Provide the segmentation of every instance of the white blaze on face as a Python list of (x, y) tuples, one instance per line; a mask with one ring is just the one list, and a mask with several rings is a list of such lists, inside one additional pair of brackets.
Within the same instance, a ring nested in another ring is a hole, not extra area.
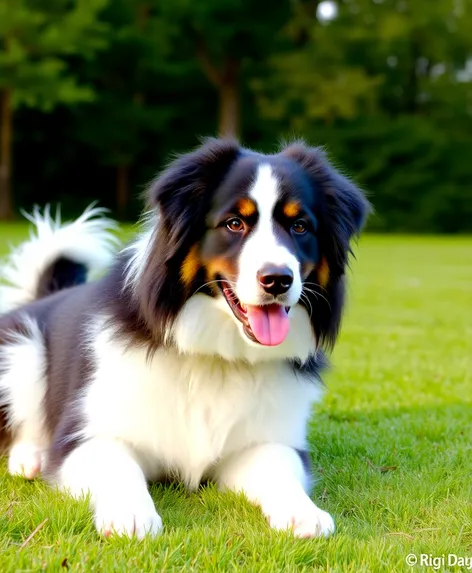
[(239, 259), (239, 275), (236, 284), (236, 293), (240, 301), (246, 305), (259, 305), (264, 292), (258, 282), (257, 273), (263, 267), (268, 265), (287, 266), (293, 273), (293, 283), (286, 295), (286, 306), (291, 306), (297, 303), (301, 293), (302, 285), (300, 273), (300, 265), (296, 257), (283, 245), (277, 239), (274, 227), (274, 209), (280, 195), (279, 183), (270, 165), (262, 164), (258, 169), (255, 180), (248, 194), (257, 205), (258, 219), (256, 226), (245, 243)]
[[(258, 216), (257, 224), (248, 238), (242, 250), (239, 260), (239, 272), (235, 290), (237, 296), (246, 309), (247, 319), (253, 334), (259, 343), (265, 346), (277, 346), (285, 340), (289, 332), (290, 322), (286, 308), (294, 305), (298, 302), (302, 288), (299, 263), (296, 257), (276, 238), (275, 229), (274, 210), (280, 195), (279, 183), (269, 164), (261, 164), (258, 169), (255, 180), (249, 192), (249, 196), (253, 199), (257, 206)], [(286, 267), (292, 271), (294, 281), (279, 304), (275, 303), (262, 305), (265, 292), (259, 283), (258, 272), (268, 265)]]

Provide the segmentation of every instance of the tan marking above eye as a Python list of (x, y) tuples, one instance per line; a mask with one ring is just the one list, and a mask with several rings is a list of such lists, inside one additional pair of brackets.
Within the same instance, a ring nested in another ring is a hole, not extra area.
[(186, 285), (190, 285), (194, 279), (201, 265), (198, 255), (198, 248), (195, 244), (190, 250), (188, 254), (184, 260), (182, 264), (181, 271), (181, 277), (183, 281)]
[(300, 212), (300, 204), (296, 201), (289, 201), (283, 205), (283, 212), (285, 216), (289, 218), (293, 218), (298, 216)]
[(257, 209), (255, 203), (251, 200), (247, 198), (243, 198), (238, 201), (236, 206), (241, 216), (246, 217), (251, 217), (256, 213)]

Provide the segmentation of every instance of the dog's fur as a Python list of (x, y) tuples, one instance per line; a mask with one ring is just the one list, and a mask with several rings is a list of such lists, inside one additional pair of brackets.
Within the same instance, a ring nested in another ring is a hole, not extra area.
[(87, 270), (107, 268), (113, 250), (106, 222), (94, 209), (66, 227), (36, 212), (33, 218), (39, 232), (14, 252), (5, 270), (0, 325), (0, 437), (10, 445), (9, 470), (30, 479), (40, 474), (77, 497), (89, 493), (98, 530), (104, 534), (157, 534), (163, 525), (147, 490), (146, 481), (174, 478), (195, 489), (203, 479), (213, 479), (221, 488), (240, 491), (259, 506), (275, 529), (291, 528), (299, 536), (329, 535), (334, 529), (332, 518), (313, 503), (307, 493), (310, 483), (307, 461), (306, 425), (313, 405), (321, 395), (320, 371), (325, 363), (324, 350), (334, 344), (340, 323), (350, 240), (361, 228), (369, 205), (360, 191), (329, 165), (322, 151), (296, 142), (275, 155), (263, 155), (241, 148), (234, 140), (213, 140), (174, 161), (149, 188), (149, 210), (142, 234), (119, 254), (104, 278), (85, 283)]

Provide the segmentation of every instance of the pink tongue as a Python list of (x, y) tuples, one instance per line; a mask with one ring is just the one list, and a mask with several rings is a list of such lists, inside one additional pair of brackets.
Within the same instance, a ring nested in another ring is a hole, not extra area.
[(247, 318), (252, 331), (255, 337), (260, 344), (270, 346), (275, 346), (281, 344), (285, 339), (289, 331), (289, 320), (288, 315), (284, 307), (277, 304), (258, 306), (247, 305)]

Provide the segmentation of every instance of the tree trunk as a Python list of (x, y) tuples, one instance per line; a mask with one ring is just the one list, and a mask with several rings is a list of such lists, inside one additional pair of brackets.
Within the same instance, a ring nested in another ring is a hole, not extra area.
[(126, 219), (127, 210), (129, 203), (129, 195), (128, 172), (128, 167), (127, 163), (122, 165), (118, 165), (116, 169), (116, 204), (118, 217), (121, 219)]
[(240, 62), (229, 56), (225, 59), (219, 85), (219, 115), (218, 130), (220, 136), (237, 136), (239, 132), (240, 122), (240, 94), (239, 90), (240, 68)]
[(239, 132), (240, 111), (239, 92), (237, 81), (233, 80), (232, 81), (224, 82), (220, 88), (219, 93), (219, 110), (218, 131), (220, 136), (237, 136)]
[(197, 42), (196, 51), (197, 58), (207, 78), (218, 91), (219, 99), (218, 126), (218, 131), (220, 136), (238, 136), (240, 125), (240, 77), (241, 65), (240, 61), (230, 56), (226, 56), (221, 67), (216, 65), (211, 58), (203, 38), (199, 38)]
[(7, 220), (13, 218), (13, 212), (11, 182), (12, 148), (13, 118), (13, 112), (11, 98), (11, 90), (5, 89), (0, 92), (0, 220)]

